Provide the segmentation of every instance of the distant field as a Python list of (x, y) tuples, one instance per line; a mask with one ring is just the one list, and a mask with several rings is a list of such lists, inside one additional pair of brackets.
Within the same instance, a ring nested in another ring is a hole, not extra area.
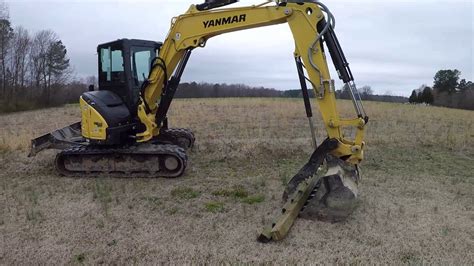
[[(256, 242), (257, 235), (279, 209), (285, 182), (303, 165), (311, 153), (310, 137), (302, 101), (290, 99), (250, 99), (199, 99), (174, 101), (170, 116), (170, 127), (189, 127), (196, 133), (196, 147), (189, 153), (190, 165), (185, 176), (176, 179), (68, 178), (58, 176), (53, 168), (54, 152), (49, 151), (30, 158), (26, 157), (30, 139), (79, 120), (78, 106), (71, 106), (11, 114), (0, 116), (0, 229), (3, 242), (0, 246), (0, 264), (54, 264), (75, 263), (98, 264), (221, 262), (247, 262), (375, 264), (474, 264), (474, 112), (434, 107), (367, 102), (366, 109), (371, 118), (367, 131), (366, 160), (362, 163), (361, 204), (347, 222), (335, 224), (298, 219), (287, 238), (281, 242), (262, 244)], [(343, 115), (349, 117), (352, 113), (352, 103), (340, 100), (339, 107)], [(318, 139), (325, 137), (322, 124), (318, 122)]]

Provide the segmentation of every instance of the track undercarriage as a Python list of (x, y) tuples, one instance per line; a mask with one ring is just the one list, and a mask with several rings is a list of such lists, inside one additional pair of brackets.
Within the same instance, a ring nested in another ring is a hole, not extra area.
[(176, 128), (162, 129), (159, 136), (146, 143), (137, 143), (120, 146), (107, 146), (93, 145), (83, 139), (80, 134), (80, 123), (77, 123), (45, 135), (33, 140), (30, 156), (33, 156), (39, 152), (46, 149), (60, 149), (61, 151), (56, 155), (55, 166), (60, 174), (68, 176), (97, 176), (103, 174), (111, 176), (126, 177), (134, 176), (141, 177), (165, 177), (172, 178), (181, 176), (185, 171), (187, 164), (187, 159), (186, 150), (192, 148), (195, 141), (195, 137), (191, 130), (182, 128)]
[(74, 146), (57, 154), (55, 162), (56, 167), (60, 174), (68, 176), (96, 176), (99, 174), (103, 174), (128, 177), (132, 176), (149, 177), (178, 177), (182, 175), (187, 165), (187, 156), (184, 149), (176, 145), (166, 144), (149, 144), (147, 143), (115, 148), (88, 146)]

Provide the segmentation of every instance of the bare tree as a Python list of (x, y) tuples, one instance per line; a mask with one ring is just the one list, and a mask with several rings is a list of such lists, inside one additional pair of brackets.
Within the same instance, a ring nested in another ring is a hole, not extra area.
[(13, 30), (10, 22), (8, 16), (8, 7), (4, 4), (0, 4), (0, 16), (3, 18), (0, 18), (0, 56), (1, 78), (3, 94), (6, 95), (7, 81), (7, 58), (10, 42), (13, 36)]
[(359, 89), (359, 94), (360, 92), (361, 96), (364, 100), (368, 100), (369, 99), (372, 94), (373, 96), (373, 91), (371, 87), (366, 85), (364, 86)]
[(11, 81), (12, 89), (25, 86), (27, 70), (28, 70), (28, 62), (31, 39), (28, 31), (24, 28), (20, 26), (15, 28), (14, 35), (12, 42), (10, 54), (10, 61)]
[(84, 83), (88, 85), (92, 85), (95, 87), (93, 88), (98, 88), (98, 81), (96, 76), (89, 76), (85, 78)]
[(30, 53), (31, 73), (35, 86), (42, 89), (44, 100), (48, 103), (50, 99), (52, 85), (64, 82), (67, 76), (69, 67), (69, 60), (67, 57), (67, 52), (66, 48), (62, 42), (54, 32), (49, 30), (44, 30), (36, 33), (32, 41)]
[(42, 82), (44, 79), (43, 73), (45, 72), (46, 64), (47, 58), (46, 60), (46, 55), (48, 47), (50, 42), (54, 37), (54, 32), (50, 31), (43, 30), (34, 34), (30, 48), (30, 61), (31, 69), (30, 67), (32, 81), (37, 88), (41, 87)]
[(0, 19), (7, 19), (8, 21), (9, 17), (9, 8), (7, 4), (6, 5), (5, 1), (1, 0), (0, 3)]

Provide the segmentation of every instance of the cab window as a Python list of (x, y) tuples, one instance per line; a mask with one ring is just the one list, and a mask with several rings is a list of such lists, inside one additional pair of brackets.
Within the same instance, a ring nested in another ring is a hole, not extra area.
[(101, 81), (116, 82), (116, 81), (121, 82), (125, 82), (124, 67), (124, 63), (122, 51), (119, 49), (114, 49), (111, 47), (106, 48), (101, 48), (100, 52), (101, 64), (101, 73), (100, 77), (99, 77)]
[(148, 78), (151, 66), (152, 60), (156, 57), (156, 53), (154, 48), (140, 47), (132, 47), (131, 52), (131, 60), (132, 74), (133, 80), (135, 84), (133, 85), (140, 87), (144, 81)]

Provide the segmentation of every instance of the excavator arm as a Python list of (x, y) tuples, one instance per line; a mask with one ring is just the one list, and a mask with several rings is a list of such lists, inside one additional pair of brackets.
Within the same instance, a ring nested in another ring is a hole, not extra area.
[[(213, 9), (236, 1), (214, 1), (200, 5), (192, 5), (186, 13), (172, 19), (171, 28), (158, 56), (154, 63), (148, 79), (142, 86), (142, 101), (138, 108), (138, 117), (146, 127), (144, 131), (137, 134), (138, 141), (145, 142), (158, 135), (162, 126), (166, 119), (166, 115), (191, 52), (195, 48), (205, 46), (207, 41), (212, 37), (231, 32), (285, 23), (289, 24), (295, 43), (295, 49), (294, 54), (302, 87), (305, 87), (305, 78), (311, 83), (327, 133), (329, 139), (337, 142), (337, 147), (328, 152), (334, 156), (356, 165), (363, 159), (364, 133), (365, 126), (368, 120), (359, 97), (347, 62), (333, 30), (334, 19), (328, 9), (321, 2), (307, 1), (290, 1), (269, 5), (270, 1), (254, 6), (234, 8)], [(356, 117), (352, 119), (342, 119), (337, 111), (334, 83), (330, 76), (323, 43), (325, 43), (340, 77), (349, 88), (353, 97), (354, 106), (356, 111)], [(343, 127), (354, 127), (356, 133), (354, 139), (349, 139), (344, 136)], [(307, 94), (304, 93), (308, 113), (310, 108)], [(308, 78), (304, 73), (305, 67)]]

